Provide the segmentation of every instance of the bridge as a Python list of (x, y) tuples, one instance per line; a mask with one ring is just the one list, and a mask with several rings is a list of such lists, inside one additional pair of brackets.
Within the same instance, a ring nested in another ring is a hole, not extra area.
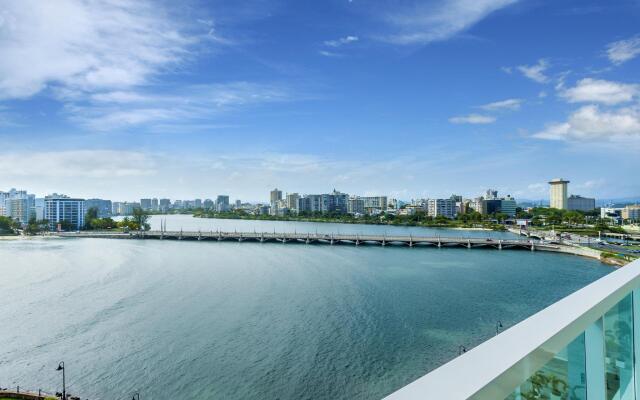
[(445, 237), (435, 236), (348, 234), (322, 233), (250, 232), (198, 231), (169, 231), (134, 231), (126, 233), (112, 232), (66, 232), (56, 233), (55, 236), (68, 237), (103, 238), (124, 239), (186, 240), (195, 241), (218, 241), (295, 243), (336, 245), (345, 244), (358, 246), (371, 245), (385, 246), (430, 247), (453, 247), (476, 248), (480, 247), (500, 249), (506, 249), (515, 248), (531, 250), (545, 250), (558, 249), (557, 245), (532, 239), (499, 239), (484, 237)]

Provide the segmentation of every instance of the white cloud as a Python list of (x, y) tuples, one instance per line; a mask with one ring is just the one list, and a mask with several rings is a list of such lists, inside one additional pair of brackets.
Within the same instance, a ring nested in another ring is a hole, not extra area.
[(52, 86), (78, 91), (90, 91), (130, 87), (147, 83), (153, 76), (167, 68), (177, 66), (186, 58), (197, 40), (195, 36), (186, 33), (182, 26), (158, 4), (140, 0), (109, 0), (105, 1), (63, 0), (52, 2), (33, 0), (3, 2), (0, 21), (0, 98), (28, 98)]
[(549, 68), (549, 62), (545, 59), (539, 59), (537, 64), (531, 65), (521, 65), (516, 68), (526, 77), (539, 83), (544, 83), (548, 82), (549, 78), (545, 75), (545, 71)]
[(43, 178), (117, 178), (154, 175), (156, 166), (154, 160), (149, 156), (141, 152), (110, 150), (75, 150), (73, 151), (8, 153), (0, 157), (0, 178), (37, 176)]
[(396, 44), (423, 44), (447, 39), (468, 29), (492, 13), (517, 2), (519, 0), (451, 0), (449, 1), (440, 1), (436, 5), (420, 3), (414, 7), (407, 7), (398, 11), (398, 5), (394, 11), (385, 13), (385, 20), (398, 32), (380, 37), (381, 40)]
[(518, 110), (523, 102), (523, 99), (512, 98), (507, 100), (497, 101), (480, 106), (478, 107), (487, 111), (511, 110)]
[(459, 116), (451, 117), (449, 120), (450, 123), (459, 124), (489, 124), (495, 122), (496, 118), (491, 116), (476, 114), (470, 114), (465, 116)]
[(603, 103), (601, 104), (612, 105), (632, 101), (634, 97), (640, 93), (640, 85), (632, 84), (628, 84), (610, 81), (588, 78), (586, 78), (579, 81), (575, 87), (569, 88), (560, 92), (560, 96), (564, 98), (571, 103), (586, 102)]
[(292, 99), (294, 95), (288, 88), (279, 85), (259, 84), (248, 82), (234, 82), (226, 84), (194, 85), (182, 87), (169, 94), (147, 93), (143, 91), (110, 91), (97, 93), (84, 97), (75, 97), (66, 104), (65, 111), (72, 120), (93, 130), (107, 131), (112, 129), (144, 124), (158, 125), (178, 121), (184, 123), (213, 118), (223, 112), (250, 105), (287, 101)]
[(334, 40), (329, 40), (324, 42), (324, 45), (330, 47), (334, 47), (334, 48), (342, 46), (351, 43), (356, 42), (360, 39), (356, 36), (351, 35), (344, 37)]
[(640, 35), (624, 40), (622, 40), (611, 43), (607, 46), (607, 55), (610, 61), (615, 65), (619, 65), (632, 59), (639, 55), (640, 55)]
[(542, 131), (536, 133), (532, 136), (541, 139), (570, 141), (583, 142), (588, 141), (613, 142), (621, 144), (640, 144), (640, 106), (630, 107), (609, 111), (602, 111), (597, 105), (588, 105), (582, 107), (571, 114), (566, 122), (552, 124)]

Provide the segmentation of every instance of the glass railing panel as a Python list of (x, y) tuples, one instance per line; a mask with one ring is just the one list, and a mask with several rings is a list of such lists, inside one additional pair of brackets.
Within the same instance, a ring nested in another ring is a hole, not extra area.
[(627, 296), (605, 314), (603, 318), (605, 339), (605, 366), (606, 400), (635, 400), (634, 389), (633, 344), (633, 317), (632, 298), (631, 294)]
[(525, 382), (517, 388), (506, 400), (537, 400), (541, 399), (556, 400), (586, 400), (585, 342), (584, 334), (581, 334), (557, 354), (546, 364)]

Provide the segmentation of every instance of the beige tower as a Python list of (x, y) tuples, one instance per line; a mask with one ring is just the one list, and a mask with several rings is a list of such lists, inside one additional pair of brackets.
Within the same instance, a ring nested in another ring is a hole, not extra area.
[(550, 186), (550, 207), (558, 209), (568, 209), (568, 183), (571, 181), (566, 181), (557, 177), (556, 179), (553, 179), (549, 182)]

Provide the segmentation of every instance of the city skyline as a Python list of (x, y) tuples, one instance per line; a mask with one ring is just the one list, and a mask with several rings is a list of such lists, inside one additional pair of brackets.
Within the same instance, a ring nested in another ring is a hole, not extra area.
[(303, 194), (336, 189), (367, 195), (386, 193), (395, 198), (447, 197), (452, 193), (470, 196), (492, 186), (519, 199), (546, 199), (548, 177), (571, 176), (573, 194), (599, 198), (631, 198), (639, 196), (640, 88), (636, 72), (640, 64), (639, 4), (632, 2), (602, 3), (575, 1), (545, 3), (513, 0), (402, 2), (333, 1), (303, 5), (278, 1), (251, 1), (240, 5), (192, 0), (180, 7), (168, 2), (125, 1), (90, 4), (79, 0), (65, 0), (54, 5), (28, 1), (6, 3), (0, 24), (0, 86), (0, 138), (3, 143), (0, 177), (3, 187), (27, 187), (40, 194), (55, 191), (76, 196), (130, 199), (148, 196), (194, 198), (209, 193), (233, 193), (239, 198), (257, 202), (273, 187), (290, 187)]

